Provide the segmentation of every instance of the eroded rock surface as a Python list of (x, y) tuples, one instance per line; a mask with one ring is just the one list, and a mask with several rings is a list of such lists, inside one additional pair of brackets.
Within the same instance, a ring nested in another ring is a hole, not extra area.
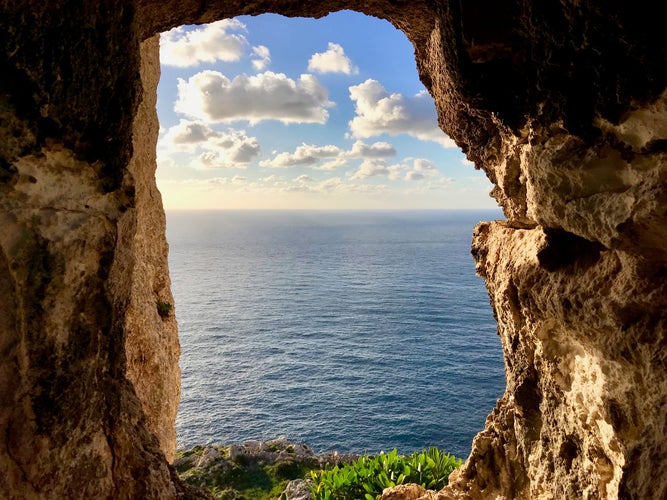
[(499, 326), (507, 369), (507, 391), (473, 443), (472, 455), (440, 497), (507, 498), (664, 498), (667, 494), (666, 280), (667, 274), (667, 100), (667, 52), (661, 17), (649, 7), (624, 2), (426, 1), (215, 2), (136, 0), (64, 1), (0, 3), (0, 388), (0, 496), (12, 498), (173, 498), (190, 495), (168, 464), (174, 450), (174, 417), (178, 400), (178, 344), (169, 288), (162, 207), (153, 178), (157, 129), (154, 102), (158, 71), (156, 34), (177, 25), (266, 12), (318, 17), (348, 7), (388, 19), (413, 41), (419, 75), (436, 100), (441, 126), (496, 185), (494, 193), (508, 221), (482, 224), (475, 231), (473, 247), (478, 273), (485, 278)]

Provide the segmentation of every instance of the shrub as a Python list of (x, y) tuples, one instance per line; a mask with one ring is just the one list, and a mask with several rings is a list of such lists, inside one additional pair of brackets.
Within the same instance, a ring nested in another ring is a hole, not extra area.
[(167, 318), (173, 308), (172, 304), (165, 302), (161, 301), (157, 301), (156, 305), (158, 314), (159, 314), (162, 319)]
[(365, 456), (353, 463), (342, 467), (337, 466), (310, 473), (313, 483), (312, 491), (315, 500), (378, 500), (384, 489), (401, 484), (416, 483), (428, 489), (438, 490), (447, 485), (449, 474), (462, 464), (462, 460), (441, 451), (434, 446), (428, 449), (416, 452), (409, 456), (398, 455), (396, 449), (386, 454), (382, 452), (375, 456)]

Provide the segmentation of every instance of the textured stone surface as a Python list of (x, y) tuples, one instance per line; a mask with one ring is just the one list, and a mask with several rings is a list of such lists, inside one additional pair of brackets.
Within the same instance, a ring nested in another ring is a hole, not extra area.
[[(167, 260), (166, 223), (160, 195), (155, 184), (156, 145), (159, 129), (157, 117), (155, 92), (147, 92), (137, 111), (133, 133), (133, 156), (128, 166), (128, 170), (134, 182), (136, 206), (134, 210), (126, 212), (121, 221), (123, 248), (128, 254), (119, 259), (133, 264), (131, 282), (122, 284), (131, 288), (130, 299), (125, 315), (127, 374), (149, 418), (148, 429), (156, 435), (169, 461), (173, 460), (176, 447), (176, 440), (174, 423), (180, 396), (180, 373), (178, 362), (180, 351), (173, 298), (171, 294)], [(159, 78), (159, 36), (143, 42), (141, 49), (142, 59), (141, 75), (144, 88), (156, 89)], [(160, 316), (157, 303), (171, 305), (171, 310)]]
[[(0, 498), (171, 498), (185, 490), (164, 459), (175, 448), (173, 423), (178, 396), (177, 342), (174, 318), (161, 319), (156, 310), (156, 300), (169, 301), (164, 219), (151, 168), (156, 127), (153, 93), (134, 119), (138, 106), (140, 48), (124, 9), (102, 3), (75, 11), (73, 5), (10, 9), (7, 3), (2, 4), (2, 37), (10, 39), (0, 60), (3, 77), (0, 88), (0, 327)], [(147, 85), (156, 85), (156, 73)], [(150, 74), (150, 59), (143, 60)], [(140, 134), (148, 134), (144, 145)]]
[(20, 498), (172, 498), (197, 495), (181, 484), (167, 463), (174, 451), (174, 416), (178, 399), (178, 345), (174, 315), (160, 316), (156, 303), (171, 304), (161, 201), (153, 180), (157, 126), (154, 104), (158, 73), (156, 33), (181, 24), (266, 12), (319, 17), (333, 10), (352, 8), (389, 20), (413, 41), (418, 73), (435, 98), (442, 127), (496, 185), (493, 193), (504, 211), (508, 222), (484, 223), (476, 228), (473, 245), (478, 273), (484, 277), (498, 322), (507, 369), (507, 390), (473, 444), (472, 454), (440, 498), (664, 498), (667, 494), (666, 280), (667, 274), (667, 99), (667, 43), (656, 7), (620, 2), (503, 0), (498, 2), (426, 0), (348, 2), (141, 0), (123, 2), (62, 0), (51, 2), (0, 2), (0, 253), (0, 496)]
[(449, 500), (457, 497), (453, 493), (445, 489), (441, 491), (428, 490), (417, 484), (403, 484), (391, 488), (387, 488), (384, 490), (380, 500)]
[[(620, 250), (614, 250), (559, 232), (555, 236), (542, 228), (517, 230), (503, 223), (479, 224), (473, 245), (478, 271), (486, 280), (497, 317), (507, 365), (507, 392), (487, 422), (487, 428), (474, 441), (472, 456), (455, 482), (456, 486), (474, 484), (472, 491), (486, 494), (512, 492), (511, 496), (609, 498), (626, 497), (630, 492), (643, 498), (664, 497), (665, 453), (665, 407), (667, 387), (664, 383), (666, 284), (660, 266)], [(493, 474), (492, 464), (506, 463)], [(568, 248), (560, 246), (566, 237)], [(483, 481), (477, 473), (485, 470)], [(466, 482), (476, 474), (474, 483)]]
[(429, 498), (425, 489), (419, 485), (415, 484), (404, 484), (391, 488), (387, 488), (384, 490), (380, 500), (417, 500)]

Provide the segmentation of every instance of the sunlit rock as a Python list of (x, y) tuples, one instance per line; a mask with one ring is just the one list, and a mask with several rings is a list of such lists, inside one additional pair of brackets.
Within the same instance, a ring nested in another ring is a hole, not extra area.
[(0, 15), (0, 297), (0, 496), (12, 498), (175, 498), (199, 494), (181, 484), (169, 464), (175, 452), (174, 419), (179, 397), (178, 342), (167, 268), (164, 216), (153, 176), (158, 126), (154, 98), (159, 71), (156, 34), (175, 26), (263, 12), (319, 17), (337, 9), (352, 8), (390, 20), (413, 41), (419, 75), (434, 97), (443, 129), (489, 177), (508, 222), (484, 223), (476, 228), (473, 247), (478, 273), (485, 278), (499, 327), (507, 369), (507, 390), (473, 444), (471, 456), (441, 496), (484, 498), (664, 498), (667, 494), (666, 381), (667, 172), (666, 45), (662, 15), (641, 5), (619, 2), (388, 2), (287, 2), (104, 1), (96, 2), (3, 2)]

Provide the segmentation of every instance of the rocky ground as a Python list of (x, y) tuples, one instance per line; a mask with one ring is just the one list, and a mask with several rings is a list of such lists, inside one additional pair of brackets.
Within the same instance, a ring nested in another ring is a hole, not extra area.
[(285, 438), (279, 438), (267, 442), (257, 441), (247, 441), (241, 444), (197, 446), (191, 449), (178, 451), (173, 464), (181, 478), (191, 485), (209, 489), (216, 499), (255, 500), (273, 499), (290, 500), (305, 500), (310, 498), (310, 484), (304, 479), (309, 471), (321, 469), (328, 465), (333, 466), (352, 462), (358, 459), (359, 455), (343, 454), (332, 452), (316, 455), (313, 450), (304, 444), (294, 443)]

